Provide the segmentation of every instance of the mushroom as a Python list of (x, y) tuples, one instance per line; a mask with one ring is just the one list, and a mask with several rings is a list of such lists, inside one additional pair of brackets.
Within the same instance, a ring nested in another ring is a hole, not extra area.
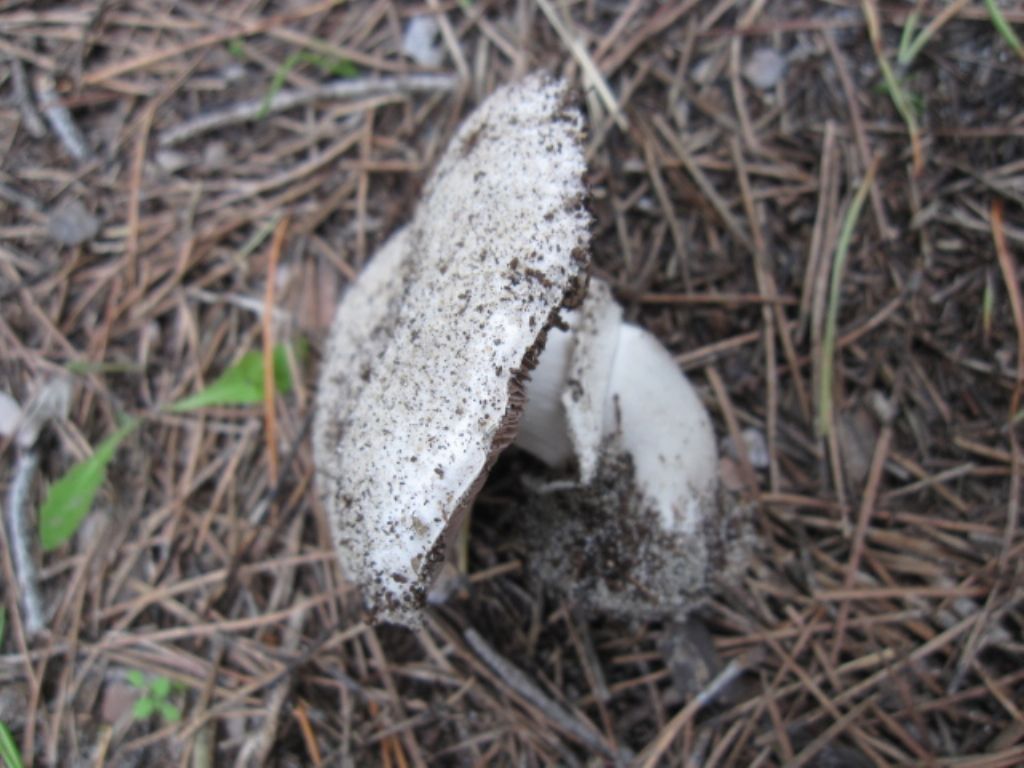
[(546, 583), (566, 592), (581, 609), (633, 618), (683, 617), (699, 605), (713, 584), (731, 582), (747, 563), (747, 508), (719, 484), (717, 448), (710, 418), (694, 389), (665, 348), (649, 332), (621, 320), (622, 313), (604, 282), (592, 278), (581, 309), (566, 316), (567, 330), (552, 329), (526, 389), (527, 402), (516, 444), (558, 471), (562, 479), (540, 485), (524, 504), (522, 525), (531, 568)]
[(446, 539), (454, 533), (498, 455), (513, 440), (524, 401), (523, 382), (561, 308), (578, 300), (585, 278), (588, 216), (584, 208), (582, 118), (568, 103), (567, 85), (543, 75), (497, 90), (460, 127), (429, 180), (412, 222), (390, 238), (350, 289), (337, 310), (327, 346), (315, 422), (314, 447), (320, 492), (330, 518), (343, 572), (361, 586), (367, 607), (374, 619), (416, 626), (424, 596), (444, 557)]
[(445, 551), (499, 454), (513, 442), (551, 467), (553, 477), (529, 501), (524, 528), (537, 573), (577, 597), (583, 606), (633, 615), (691, 609), (706, 591), (714, 573), (727, 573), (734, 515), (718, 491), (716, 451), (710, 420), (694, 390), (666, 350), (646, 331), (626, 323), (606, 284), (586, 278), (589, 217), (584, 208), (582, 118), (568, 103), (568, 86), (547, 76), (536, 75), (497, 91), (463, 122), (433, 173), (412, 221), (387, 241), (343, 298), (331, 329), (320, 382), (314, 439), (318, 486), (329, 516), (343, 572), (360, 586), (372, 620), (418, 626), (424, 599), (445, 558)]

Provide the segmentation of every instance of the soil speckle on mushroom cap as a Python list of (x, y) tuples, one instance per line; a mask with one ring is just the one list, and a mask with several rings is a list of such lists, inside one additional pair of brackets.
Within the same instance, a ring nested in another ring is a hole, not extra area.
[[(498, 90), (463, 123), (431, 177), (412, 223), (389, 240), (349, 291), (338, 310), (325, 355), (314, 438), (320, 492), (331, 519), (344, 572), (363, 587), (365, 604), (379, 619), (416, 625), (424, 592), (440, 559), (445, 532), (471, 497), (493, 458), (495, 443), (507, 442), (517, 408), (515, 379), (528, 369), (544, 330), (534, 318), (554, 318), (567, 297), (578, 293), (585, 265), (577, 256), (587, 243), (588, 216), (573, 200), (583, 199), (582, 118), (565, 105), (567, 86), (541, 75)], [(490, 308), (485, 313), (465, 312), (469, 302)], [(529, 279), (525, 270), (535, 270), (544, 279)], [(510, 269), (521, 279), (508, 281)]]

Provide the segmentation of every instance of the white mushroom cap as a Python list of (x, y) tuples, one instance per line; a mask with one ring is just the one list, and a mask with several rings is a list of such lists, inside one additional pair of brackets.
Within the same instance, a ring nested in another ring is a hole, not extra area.
[(581, 146), (582, 120), (567, 104), (567, 85), (538, 75), (497, 91), (463, 123), (431, 177), (412, 223), (387, 242), (347, 293), (337, 313), (326, 349), (315, 427), (314, 445), (320, 492), (329, 515), (344, 573), (362, 587), (367, 606), (376, 619), (416, 625), (425, 591), (443, 554), (444, 538), (479, 487), (498, 451), (511, 441), (522, 405), (521, 382), (543, 342), (543, 335), (569, 297), (577, 295), (585, 262), (588, 218), (582, 207), (584, 161)]

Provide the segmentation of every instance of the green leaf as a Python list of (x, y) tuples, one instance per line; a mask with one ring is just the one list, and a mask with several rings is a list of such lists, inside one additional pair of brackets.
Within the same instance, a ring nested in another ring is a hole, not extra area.
[[(246, 354), (236, 363), (205, 389), (171, 405), (170, 410), (174, 412), (186, 412), (205, 407), (231, 405), (248, 405), (262, 402), (264, 395), (262, 354), (256, 350)], [(286, 349), (283, 345), (277, 345), (273, 355), (275, 384), (279, 392), (286, 393), (291, 390), (292, 384)]]
[(128, 670), (127, 677), (128, 682), (134, 687), (144, 691), (149, 689), (142, 671), (136, 669)]
[(2, 722), (0, 722), (0, 758), (3, 761), (5, 768), (23, 768), (23, 763), (21, 757), (20, 751), (9, 728)]
[(145, 696), (138, 699), (134, 704), (132, 710), (132, 715), (135, 720), (145, 720), (151, 717), (156, 710), (156, 703), (150, 698)]
[(158, 705), (159, 711), (163, 720), (169, 723), (180, 722), (182, 715), (181, 710), (176, 706), (168, 702), (162, 702)]
[(163, 700), (169, 696), (171, 688), (171, 682), (165, 675), (155, 678), (150, 688), (153, 695), (156, 699)]
[(76, 464), (50, 488), (40, 512), (39, 527), (43, 549), (49, 551), (61, 546), (75, 533), (90, 510), (97, 491), (105, 479), (107, 467), (120, 443), (138, 426), (138, 420), (132, 418), (99, 445), (91, 457)]

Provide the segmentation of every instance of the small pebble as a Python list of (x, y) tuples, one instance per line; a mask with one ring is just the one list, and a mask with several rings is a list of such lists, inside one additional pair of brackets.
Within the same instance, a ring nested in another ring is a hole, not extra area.
[(785, 69), (785, 59), (775, 50), (768, 48), (762, 48), (754, 51), (750, 56), (743, 68), (743, 75), (751, 85), (763, 90), (768, 90), (774, 87), (780, 79)]
[(183, 152), (165, 149), (157, 152), (155, 157), (158, 166), (167, 173), (173, 174), (191, 165), (191, 158)]
[(412, 18), (407, 25), (403, 37), (402, 52), (422, 67), (433, 68), (439, 67), (443, 60), (444, 52), (440, 47), (434, 46), (439, 30), (439, 26), (434, 16), (423, 15)]
[[(755, 469), (765, 469), (771, 464), (765, 437), (761, 431), (751, 427), (743, 430), (741, 434), (751, 466)], [(731, 437), (726, 437), (722, 442), (722, 452), (729, 457), (738, 458), (736, 447)]]
[(58, 206), (50, 215), (48, 223), (48, 233), (52, 239), (64, 245), (72, 246), (79, 245), (96, 237), (100, 228), (100, 222), (93, 214), (89, 212), (81, 201), (77, 199), (72, 199)]

